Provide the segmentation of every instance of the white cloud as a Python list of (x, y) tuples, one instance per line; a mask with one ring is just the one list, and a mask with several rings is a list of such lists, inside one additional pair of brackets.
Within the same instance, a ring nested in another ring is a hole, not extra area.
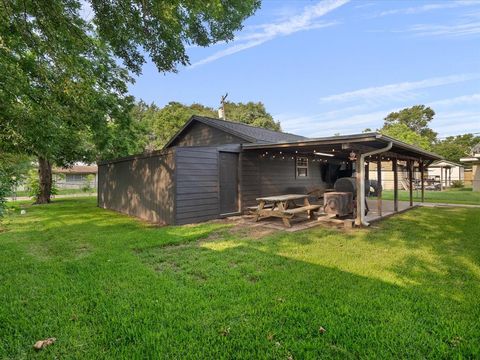
[(285, 114), (275, 116), (275, 120), (280, 120), (282, 127), (285, 131), (295, 133), (309, 137), (316, 137), (327, 136), (339, 133), (343, 134), (360, 132), (367, 127), (375, 129), (382, 126), (383, 118), (390, 112), (400, 110), (398, 109), (390, 109), (373, 111), (367, 111), (368, 107), (362, 106), (353, 106), (344, 109), (326, 112), (318, 114), (298, 116)]
[(319, 100), (322, 102), (338, 102), (357, 101), (361, 100), (376, 103), (380, 103), (386, 100), (398, 100), (413, 99), (417, 95), (413, 92), (416, 90), (441, 86), (468, 81), (480, 78), (480, 73), (473, 74), (464, 74), (440, 77), (431, 78), (423, 80), (410, 82), (404, 82), (375, 87), (371, 87), (332, 95), (323, 97)]
[(422, 13), (434, 10), (447, 9), (456, 8), (466, 6), (478, 5), (480, 3), (477, 1), (446, 1), (442, 2), (422, 5), (421, 6), (411, 7), (405, 8), (395, 9), (384, 11), (375, 16), (378, 17), (390, 15), (405, 14), (405, 15)]
[[(366, 128), (376, 129), (382, 127), (384, 118), (390, 113), (412, 105), (404, 104), (394, 107), (389, 106), (377, 107), (363, 103), (340, 108), (336, 110), (313, 114), (278, 114), (273, 117), (279, 121), (285, 131), (311, 137), (331, 136), (337, 133), (344, 134), (360, 133)], [(433, 108), (437, 112), (431, 125), (433, 129), (443, 136), (456, 135), (461, 133), (480, 132), (480, 111), (477, 105), (480, 101), (480, 93), (459, 96), (451, 98), (436, 100), (425, 104)]]
[(350, 1), (351, 0), (324, 0), (312, 6), (305, 7), (302, 13), (291, 17), (285, 21), (263, 24), (255, 26), (256, 31), (254, 32), (241, 35), (236, 39), (232, 46), (217, 52), (212, 55), (194, 63), (190, 66), (193, 68), (211, 62), (226, 56), (257, 46), (281, 36), (286, 36), (300, 31), (304, 31), (321, 28), (334, 25), (336, 22), (322, 22), (318, 19), (325, 15)]
[(480, 133), (480, 110), (454, 110), (452, 111), (438, 111), (431, 125), (432, 128), (439, 133), (441, 137), (466, 133)]
[[(476, 93), (476, 94), (465, 95), (452, 98), (439, 100), (435, 101), (429, 103), (428, 106), (434, 107), (439, 106), (453, 106), (457, 105), (474, 104), (480, 104), (480, 93)], [(480, 119), (479, 117), (479, 121), (480, 123)]]
[[(337, 133), (346, 134), (360, 133), (366, 128), (370, 128), (374, 130), (382, 127), (384, 118), (391, 112), (402, 110), (399, 108), (387, 108), (371, 112), (355, 113), (355, 107), (351, 107), (346, 113), (336, 112), (326, 112), (322, 114), (297, 116), (276, 116), (275, 119), (280, 120), (283, 130), (309, 137), (316, 137), (331, 136)], [(442, 137), (464, 133), (480, 133), (480, 111), (476, 109), (468, 110), (458, 110), (454, 109), (450, 111), (441, 110), (437, 111), (431, 126)], [(454, 98), (459, 100), (462, 98), (467, 99), (466, 95), (465, 97)]]
[(471, 21), (469, 22), (463, 22), (456, 24), (445, 25), (429, 24), (420, 24), (414, 25), (410, 27), (406, 30), (401, 32), (408, 32), (413, 33), (418, 36), (451, 36), (455, 37), (464, 36), (475, 35), (480, 34), (480, 21)]

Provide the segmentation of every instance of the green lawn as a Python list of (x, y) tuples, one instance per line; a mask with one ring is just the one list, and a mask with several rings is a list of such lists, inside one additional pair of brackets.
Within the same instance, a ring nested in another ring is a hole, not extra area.
[[(4, 231), (0, 235), (0, 358), (31, 359), (174, 358), (178, 359), (263, 358), (279, 359), (356, 358), (480, 358), (480, 221), (480, 209), (416, 209), (378, 224), (373, 228), (348, 233), (322, 227), (295, 233), (278, 232), (258, 238), (250, 227), (232, 228), (220, 223), (158, 228), (112, 212), (96, 208), (93, 198), (60, 199), (47, 206), (25, 206), (28, 214), (19, 216), (19, 209), (7, 217)], [(35, 340), (56, 336), (58, 342), (35, 354), (32, 347)]]
[[(442, 191), (425, 191), (425, 202), (443, 203), (462, 204), (480, 205), (480, 192), (473, 192), (471, 188), (465, 188), (461, 189), (450, 189)], [(409, 201), (409, 191), (399, 190), (399, 200), (405, 201)], [(393, 190), (384, 190), (382, 195), (383, 199), (393, 200)], [(421, 192), (418, 190), (413, 191), (414, 201), (421, 201)]]
[[(89, 194), (89, 193), (84, 191), (81, 189), (58, 189), (58, 195), (64, 195), (81, 194), (85, 194), (85, 195)], [(29, 196), (29, 191), (23, 190), (21, 190), (16, 192), (16, 196), (18, 197), (22, 197)], [(96, 193), (96, 189), (93, 189), (93, 191), (91, 193), (95, 194)], [(12, 196), (14, 194), (9, 194), (9, 196)]]

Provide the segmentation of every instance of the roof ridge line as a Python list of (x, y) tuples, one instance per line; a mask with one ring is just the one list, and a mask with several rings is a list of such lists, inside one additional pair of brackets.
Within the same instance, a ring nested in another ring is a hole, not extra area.
[(265, 130), (273, 132), (278, 133), (289, 135), (306, 138), (301, 135), (290, 133), (287, 132), (274, 130), (253, 125), (244, 123), (239, 121), (225, 119), (215, 118), (207, 116), (198, 115), (194, 115), (192, 116), (203, 118), (210, 120), (222, 122), (238, 124), (257, 129)]

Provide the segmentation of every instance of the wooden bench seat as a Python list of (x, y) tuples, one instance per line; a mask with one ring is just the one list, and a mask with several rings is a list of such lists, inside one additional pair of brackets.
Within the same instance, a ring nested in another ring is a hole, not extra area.
[[(254, 212), (258, 210), (258, 206), (249, 206), (251, 207), (247, 207), (246, 209), (251, 212)], [(273, 208), (273, 204), (265, 204), (264, 207), (264, 209), (271, 209)]]
[(306, 212), (310, 212), (316, 210), (317, 210), (322, 206), (320, 205), (307, 205), (309, 206), (304, 206), (296, 208), (284, 210), (284, 213), (293, 215), (299, 213)]

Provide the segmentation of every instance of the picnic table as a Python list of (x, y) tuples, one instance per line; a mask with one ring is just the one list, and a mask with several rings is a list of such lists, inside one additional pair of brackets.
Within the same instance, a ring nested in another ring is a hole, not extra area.
[[(286, 227), (291, 227), (290, 220), (292, 218), (296, 215), (302, 213), (307, 213), (309, 220), (312, 216), (314, 211), (319, 209), (321, 205), (311, 205), (308, 199), (309, 195), (301, 194), (288, 194), (284, 195), (261, 197), (256, 199), (259, 204), (256, 210), (256, 216), (255, 221), (259, 221), (261, 219), (271, 217), (280, 217)], [(300, 200), (304, 201), (302, 206), (298, 206), (295, 202)]]

